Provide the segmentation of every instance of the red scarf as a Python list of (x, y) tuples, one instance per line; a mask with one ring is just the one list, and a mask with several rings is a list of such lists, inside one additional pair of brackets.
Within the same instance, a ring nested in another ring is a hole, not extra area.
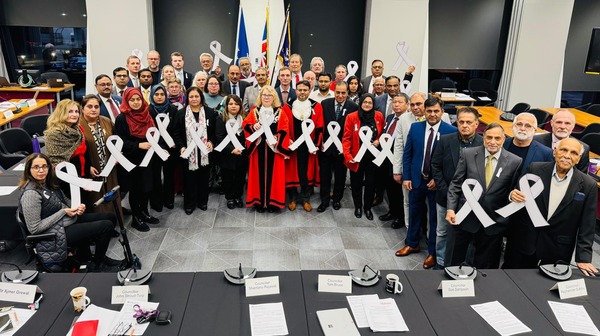
[(85, 139), (84, 130), (82, 126), (78, 125), (80, 132), (81, 130), (82, 136), (82, 140), (80, 144), (71, 156), (71, 158), (79, 157), (79, 160), (81, 168), (80, 176), (86, 176), (85, 171), (85, 153), (87, 149), (87, 147)]
[[(148, 128), (156, 126), (148, 110), (148, 104), (143, 97), (143, 95), (139, 89), (130, 87), (126, 89), (122, 97), (122, 102), (120, 106), (120, 110), (125, 116), (131, 135), (138, 138), (146, 138), (146, 132)], [(142, 99), (142, 107), (137, 110), (133, 110), (129, 105), (129, 99), (136, 94)]]

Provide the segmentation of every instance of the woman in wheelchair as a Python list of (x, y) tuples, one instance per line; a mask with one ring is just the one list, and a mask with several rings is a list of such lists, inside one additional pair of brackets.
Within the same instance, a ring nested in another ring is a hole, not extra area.
[[(47, 270), (56, 271), (63, 270), (68, 253), (68, 248), (75, 248), (76, 253), (75, 257), (82, 262), (91, 259), (88, 271), (97, 272), (117, 272), (124, 261), (115, 260), (105, 256), (116, 220), (115, 215), (110, 213), (85, 213), (84, 203), (74, 209), (70, 209), (70, 201), (62, 192), (55, 180), (54, 168), (46, 154), (34, 153), (27, 157), (23, 175), (19, 183), (19, 187), (22, 191), (18, 210), (30, 234), (55, 233), (56, 237), (52, 240), (38, 242), (35, 247), (39, 258)], [(95, 254), (91, 255), (90, 242), (95, 242)]]

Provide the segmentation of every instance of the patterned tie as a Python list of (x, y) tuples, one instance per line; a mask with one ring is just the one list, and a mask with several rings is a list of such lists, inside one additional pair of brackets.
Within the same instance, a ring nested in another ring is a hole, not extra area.
[(387, 131), (387, 133), (392, 136), (395, 130), (398, 118), (399, 117), (394, 117), (392, 122), (390, 126)]
[(150, 89), (143, 89), (143, 93), (145, 101), (148, 103), (150, 103), (149, 97)]
[(288, 91), (282, 91), (282, 104), (287, 104), (288, 100)]
[(430, 133), (427, 142), (423, 168), (422, 173), (425, 178), (428, 179), (430, 175), (431, 169), (431, 149), (433, 141), (434, 135), (434, 129), (430, 126), (429, 131)]
[(335, 114), (336, 116), (336, 120), (338, 120), (341, 114), (342, 107), (341, 104), (337, 103), (336, 104), (336, 109)]
[(109, 104), (113, 115), (115, 119), (116, 119), (119, 114), (118, 110), (115, 104), (112, 99), (108, 98), (107, 101)]
[(485, 168), (485, 178), (486, 188), (488, 187), (493, 177), (494, 170), (493, 165), (493, 160), (496, 158), (492, 155), (488, 155)]

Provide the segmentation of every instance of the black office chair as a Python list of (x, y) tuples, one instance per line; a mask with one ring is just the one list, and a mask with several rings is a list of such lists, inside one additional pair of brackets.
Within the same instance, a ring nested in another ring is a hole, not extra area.
[(525, 103), (518, 103), (508, 112), (515, 115), (517, 115), (522, 112), (525, 112), (529, 111), (531, 106), (529, 104)]
[(31, 234), (28, 229), (25, 223), (24, 219), (23, 214), (17, 211), (17, 221), (23, 237), (25, 243), (25, 247), (28, 255), (28, 259), (25, 264), (28, 265), (34, 260), (36, 261), (36, 269), (40, 272), (53, 272), (62, 271), (62, 266), (60, 269), (56, 267), (48, 267), (44, 264), (39, 256), (38, 256), (36, 248), (35, 249), (36, 244), (42, 241), (50, 241), (56, 239), (56, 233)]
[(537, 124), (538, 127), (543, 124), (548, 120), (549, 114), (549, 113), (540, 109), (532, 109), (526, 112), (532, 113), (536, 118)]
[(584, 136), (579, 140), (587, 144), (590, 148), (590, 152), (596, 153), (600, 153), (600, 133), (589, 133)]
[(25, 158), (32, 152), (32, 139), (26, 131), (20, 128), (11, 128), (1, 131), (0, 132), (0, 165), (6, 168), (10, 168), (11, 167)]
[(600, 116), (600, 104), (592, 104), (594, 105), (590, 105), (586, 111), (588, 113), (596, 116)]
[(571, 133), (571, 136), (580, 140), (582, 139), (582, 137), (588, 134), (593, 133), (600, 133), (600, 123), (593, 123), (591, 124), (590, 124), (586, 127), (580, 132), (576, 133), (575, 132)]
[[(468, 90), (470, 95), (477, 100), (474, 104), (476, 106), (489, 105), (494, 103), (497, 99), (498, 92), (492, 87), (492, 84), (489, 80), (485, 79), (474, 78), (469, 80), (468, 85)], [(490, 100), (481, 100), (481, 97), (485, 97)]]
[(65, 84), (70, 83), (68, 76), (64, 73), (55, 71), (49, 71), (51, 72), (46, 72), (41, 74), (39, 78), (40, 84), (47, 83), (48, 79), (61, 79)]
[(36, 134), (41, 145), (45, 144), (44, 143), (43, 133), (46, 129), (47, 125), (47, 121), (49, 117), (49, 114), (41, 114), (39, 115), (35, 115), (24, 118), (21, 122), (20, 127), (23, 129), (32, 137)]
[(431, 81), (429, 91), (433, 93), (438, 92), (439, 92), (444, 88), (456, 88), (455, 84), (453, 81), (446, 79), (435, 79)]

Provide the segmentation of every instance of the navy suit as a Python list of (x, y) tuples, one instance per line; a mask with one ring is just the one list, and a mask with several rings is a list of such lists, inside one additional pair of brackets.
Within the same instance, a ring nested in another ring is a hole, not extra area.
[[(113, 112), (108, 110), (103, 101), (101, 97), (98, 94), (98, 98), (100, 101), (100, 115), (110, 119), (113, 120), (113, 118), (111, 118), (112, 113)], [(112, 95), (111, 94), (111, 98), (116, 104), (118, 110), (120, 105), (122, 103), (122, 99), (120, 96)]]
[[(245, 81), (240, 80), (239, 82), (238, 80), (236, 91), (237, 89), (237, 95), (242, 101), (244, 98), (245, 92), (247, 88), (251, 86), (251, 84)], [(222, 88), (223, 92), (227, 94), (231, 94), (231, 85), (232, 83), (228, 80), (227, 80), (222, 83)]]
[[(543, 145), (535, 140), (533, 140), (530, 145), (528, 150), (527, 155), (523, 160), (520, 171), (519, 172), (519, 176), (524, 175), (527, 170), (532, 162), (554, 162), (553, 152), (550, 148)], [(512, 138), (508, 138), (504, 143), (503, 148), (509, 151), (513, 140)]]
[[(424, 160), (425, 148), (425, 133), (428, 128), (429, 124), (426, 121), (422, 122), (415, 122), (411, 126), (404, 149), (403, 158), (403, 176), (405, 181), (411, 181), (413, 189), (409, 191), (409, 227), (407, 233), (406, 244), (411, 247), (416, 248), (419, 244), (421, 222), (425, 204), (426, 199), (429, 206), (429, 226), (428, 249), (430, 255), (435, 255), (436, 225), (437, 227), (435, 197), (435, 190), (428, 190), (427, 184), (430, 180), (425, 180), (422, 176), (422, 168)], [(431, 154), (433, 154), (437, 142), (441, 135), (457, 132), (457, 128), (440, 120), (438, 132), (433, 138), (433, 142), (431, 150)]]
[(297, 98), (295, 90), (290, 86), (290, 87), (288, 91), (288, 98), (286, 102), (283, 101), (282, 97), (281, 88), (280, 86), (275, 89), (277, 92), (277, 93), (282, 105), (287, 104), (291, 106), (296, 99)]

